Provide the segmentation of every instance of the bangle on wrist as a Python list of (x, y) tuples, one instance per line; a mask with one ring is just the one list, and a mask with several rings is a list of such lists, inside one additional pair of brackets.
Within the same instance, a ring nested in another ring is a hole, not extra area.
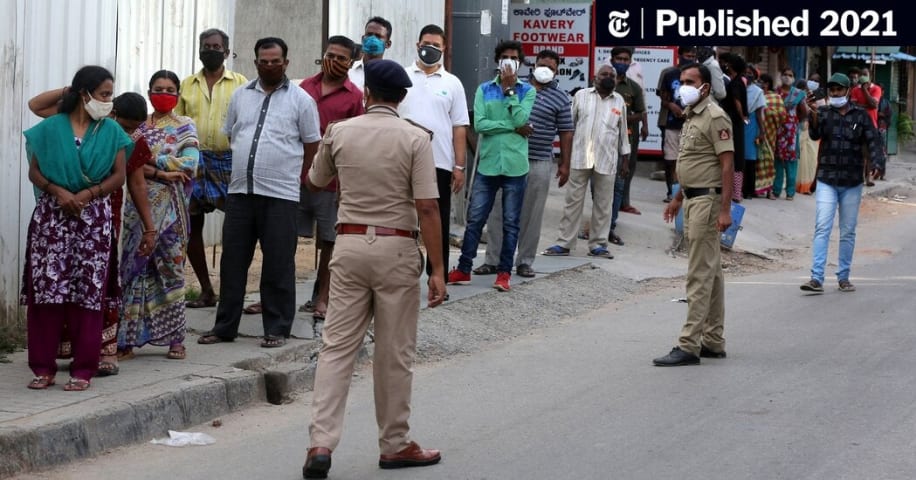
[(157, 231), (154, 229), (150, 230), (144, 230), (143, 233), (144, 235), (149, 234), (155, 234)]
[(455, 170), (464, 171), (466, 167), (463, 165), (455, 165), (454, 168)]

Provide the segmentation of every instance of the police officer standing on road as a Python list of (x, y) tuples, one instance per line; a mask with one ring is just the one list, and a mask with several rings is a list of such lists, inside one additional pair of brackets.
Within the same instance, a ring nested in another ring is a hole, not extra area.
[(440, 451), (423, 449), (410, 439), (408, 422), (411, 406), (412, 375), (411, 366), (415, 355), (420, 296), (419, 279), (425, 266), (417, 244), (418, 218), (432, 269), (428, 282), (428, 307), (436, 307), (446, 295), (442, 257), (437, 182), (429, 131), (398, 117), (398, 107), (412, 83), (403, 67), (390, 60), (378, 60), (365, 64), (365, 115), (328, 125), (305, 185), (315, 192), (338, 176), (340, 189), (336, 245), (330, 265), (330, 303), (315, 377), (310, 443), (303, 472), (305, 478), (326, 478), (331, 465), (331, 454), (340, 441), (348, 392), (356, 358), (371, 320), (374, 318), (375, 348), (373, 362), (376, 413), (379, 429), (380, 467), (386, 469), (430, 465), (440, 462)]
[(724, 321), (724, 283), (720, 254), (720, 233), (731, 225), (730, 202), (733, 186), (733, 161), (734, 149), (732, 124), (727, 114), (710, 96), (711, 76), (708, 68), (698, 63), (681, 68), (679, 95), (686, 106), (686, 120), (682, 128), (677, 166), (677, 174), (682, 188), (663, 213), (666, 222), (673, 221), (685, 197), (684, 208), (685, 231), (688, 242), (688, 270), (687, 274), (688, 316), (680, 334), (678, 345), (668, 354), (653, 361), (656, 366), (674, 366), (700, 364), (700, 357), (725, 358)]

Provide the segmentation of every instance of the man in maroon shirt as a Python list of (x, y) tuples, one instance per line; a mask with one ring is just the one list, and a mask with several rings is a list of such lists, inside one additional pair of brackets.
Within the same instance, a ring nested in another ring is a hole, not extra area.
[[(321, 134), (323, 135), (329, 123), (357, 116), (364, 113), (363, 92), (348, 79), (348, 71), (353, 61), (355, 45), (352, 40), (344, 36), (332, 36), (328, 41), (328, 45), (322, 59), (321, 72), (302, 81), (300, 85), (315, 101), (318, 108)], [(314, 306), (313, 317), (316, 321), (323, 321), (326, 313), (329, 293), (329, 272), (328, 268), (336, 237), (335, 226), (337, 219), (336, 178), (324, 190), (316, 193), (309, 192), (305, 185), (305, 180), (313, 159), (307, 157), (303, 164), (301, 179), (299, 234), (304, 237), (314, 237), (313, 228), (317, 221), (317, 233), (316, 248), (320, 249), (319, 265), (312, 300)]]

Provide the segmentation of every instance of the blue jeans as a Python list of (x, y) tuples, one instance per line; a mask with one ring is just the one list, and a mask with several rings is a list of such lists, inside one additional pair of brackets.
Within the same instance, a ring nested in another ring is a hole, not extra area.
[(839, 244), (837, 280), (848, 280), (854, 251), (857, 219), (863, 188), (863, 184), (853, 187), (836, 187), (818, 181), (815, 194), (816, 204), (816, 220), (812, 251), (813, 258), (811, 272), (811, 278), (823, 284), (829, 241), (835, 214), (839, 208)]
[(611, 226), (610, 231), (613, 232), (616, 227), (617, 218), (624, 199), (624, 194), (626, 189), (627, 179), (625, 176), (618, 174), (615, 179), (612, 208)]
[(502, 197), (503, 235), (497, 272), (511, 272), (519, 235), (521, 211), (527, 182), (527, 175), (514, 177), (504, 176), (489, 176), (477, 173), (473, 185), (468, 210), (466, 227), (457, 269), (465, 273), (471, 273), (473, 260), (476, 256), (481, 234), (492, 209), (498, 190), (502, 189)]

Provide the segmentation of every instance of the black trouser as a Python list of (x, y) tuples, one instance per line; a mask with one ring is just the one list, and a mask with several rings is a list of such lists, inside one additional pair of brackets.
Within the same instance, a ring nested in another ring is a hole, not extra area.
[(220, 289), (216, 320), (212, 333), (221, 338), (233, 338), (237, 336), (243, 307), (248, 272), (257, 243), (260, 243), (263, 259), (260, 283), (260, 292), (263, 309), (263, 326), (265, 335), (289, 337), (295, 312), (295, 255), (297, 244), (297, 232), (298, 202), (258, 195), (232, 194), (227, 197), (223, 230), (223, 250), (220, 266)]
[(742, 196), (745, 198), (752, 198), (755, 196), (756, 188), (756, 161), (746, 161), (743, 176)]
[[(447, 282), (449, 262), (449, 248), (451, 201), (451, 194), (452, 172), (444, 169), (436, 168), (436, 174), (439, 197), (438, 201), (441, 224), (443, 271)], [(428, 257), (426, 268), (427, 275), (431, 274), (432, 266)]]

